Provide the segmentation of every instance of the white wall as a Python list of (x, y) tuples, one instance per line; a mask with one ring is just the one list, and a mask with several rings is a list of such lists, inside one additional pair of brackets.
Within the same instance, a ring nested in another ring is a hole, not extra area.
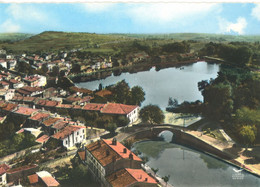
[(136, 108), (131, 112), (128, 114), (127, 115), (128, 120), (129, 118), (130, 124), (134, 122), (138, 119), (139, 107)]

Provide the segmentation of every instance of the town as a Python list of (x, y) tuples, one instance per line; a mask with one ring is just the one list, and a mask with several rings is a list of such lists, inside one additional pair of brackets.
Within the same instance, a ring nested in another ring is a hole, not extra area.
[[(72, 119), (65, 114), (72, 113), (82, 113), (83, 115), (87, 113), (98, 113), (103, 116), (111, 116), (122, 117), (127, 120), (126, 125), (132, 124), (138, 119), (139, 105), (128, 105), (117, 103), (89, 103), (96, 97), (102, 97), (113, 94), (107, 90), (98, 90), (94, 91), (73, 86), (65, 90), (57, 86), (58, 80), (50, 79), (43, 75), (35, 74), (25, 74), (18, 70), (22, 66), (28, 66), (34, 70), (42, 70), (46, 67), (47, 72), (57, 74), (55, 67), (60, 71), (64, 71), (64, 75), (68, 75), (73, 66), (65, 60), (67, 56), (67, 52), (62, 52), (58, 55), (48, 54), (40, 55), (33, 55), (21, 54), (20, 56), (8, 55), (4, 49), (0, 50), (1, 59), (0, 86), (1, 102), (0, 106), (1, 120), (1, 125), (12, 123), (13, 129), (1, 127), (1, 132), (6, 137), (11, 135), (15, 131), (12, 144), (16, 144), (16, 148), (12, 149), (6, 147), (6, 151), (1, 152), (1, 162), (7, 162), (0, 165), (1, 171), (1, 186), (21, 186), (27, 184), (33, 185), (58, 186), (60, 185), (53, 175), (47, 171), (40, 171), (39, 166), (45, 162), (50, 160), (63, 158), (65, 156), (73, 154), (80, 159), (83, 164), (90, 169), (95, 181), (102, 186), (115, 186), (119, 183), (124, 186), (131, 185), (136, 185), (157, 186), (159, 181), (153, 176), (145, 172), (142, 159), (137, 156), (130, 150), (114, 138), (112, 140), (100, 138), (101, 136), (110, 133), (102, 128), (97, 128), (85, 123), (84, 118)], [(87, 72), (112, 67), (111, 58), (102, 62), (97, 62), (88, 68)], [(35, 155), (42, 152), (50, 157), (36, 159), (32, 156), (28, 163), (27, 158), (31, 155)], [(22, 146), (17, 145), (24, 142), (23, 150), (19, 150)], [(55, 87), (47, 87), (47, 85), (55, 85)], [(7, 164), (11, 162), (14, 164)]]

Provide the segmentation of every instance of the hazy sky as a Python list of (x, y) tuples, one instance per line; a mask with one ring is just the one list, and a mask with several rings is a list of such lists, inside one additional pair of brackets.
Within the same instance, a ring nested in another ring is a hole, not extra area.
[(18, 4), (0, 3), (0, 32), (15, 32), (38, 33), (45, 31), (61, 31), (107, 33), (174, 33), (185, 32), (235, 34), (260, 34), (260, 4), (246, 3), (178, 3), (173, 3), (41, 3), (24, 3)]

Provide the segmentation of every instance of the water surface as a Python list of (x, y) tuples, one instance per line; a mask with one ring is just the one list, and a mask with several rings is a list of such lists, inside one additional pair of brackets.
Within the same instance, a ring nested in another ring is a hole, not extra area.
[(149, 160), (146, 164), (153, 168), (159, 168), (158, 175), (162, 177), (168, 175), (170, 175), (169, 183), (176, 187), (201, 187), (205, 186), (224, 187), (255, 187), (260, 186), (260, 179), (257, 177), (244, 171), (240, 172), (236, 172), (239, 168), (234, 167), (226, 163), (203, 153), (181, 146), (176, 144), (170, 143), (163, 141), (146, 141), (135, 143), (132, 150), (136, 149), (143, 153), (143, 156), (147, 156)]
[(109, 85), (114, 84), (124, 79), (131, 87), (137, 85), (141, 86), (144, 90), (146, 94), (145, 96), (145, 100), (142, 104), (142, 106), (149, 104), (155, 104), (159, 106), (164, 110), (167, 106), (169, 97), (176, 98), (179, 103), (184, 101), (190, 101), (203, 100), (202, 94), (198, 90), (197, 83), (202, 80), (208, 80), (211, 78), (216, 78), (219, 70), (219, 65), (205, 62), (198, 62), (192, 64), (180, 67), (173, 67), (165, 69), (158, 71), (154, 68), (149, 71), (134, 73), (133, 74), (127, 73), (123, 73), (119, 76), (115, 76), (113, 75), (102, 80), (98, 80), (94, 81), (77, 83), (76, 86), (82, 87), (93, 90), (97, 89), (100, 83), (105, 87)]

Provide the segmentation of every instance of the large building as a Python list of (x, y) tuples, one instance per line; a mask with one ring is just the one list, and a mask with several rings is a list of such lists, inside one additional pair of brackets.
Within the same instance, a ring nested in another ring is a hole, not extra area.
[(102, 139), (97, 141), (86, 146), (86, 150), (84, 157), (85, 157), (85, 161), (84, 161), (91, 172), (95, 180), (99, 182), (102, 186), (111, 186), (107, 180), (105, 178), (115, 172), (125, 168), (140, 169), (141, 169), (141, 166), (142, 160), (131, 151), (129, 150), (123, 145), (115, 139), (111, 140), (108, 140)]

